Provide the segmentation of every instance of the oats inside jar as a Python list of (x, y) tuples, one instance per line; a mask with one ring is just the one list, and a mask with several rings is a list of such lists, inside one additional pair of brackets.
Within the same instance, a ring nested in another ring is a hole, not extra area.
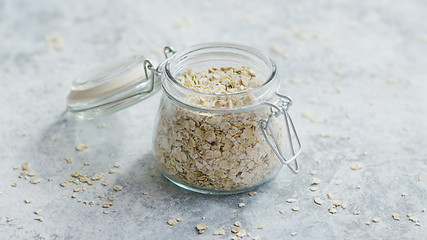
[[(211, 68), (203, 70), (188, 69), (177, 78), (178, 82), (185, 87), (199, 93), (207, 93), (208, 95), (195, 94), (187, 99), (195, 108), (189, 108), (171, 101), (163, 100), (160, 110), (154, 140), (154, 156), (161, 171), (171, 180), (197, 188), (222, 191), (231, 191), (239, 189), (248, 189), (271, 179), (280, 168), (281, 164), (270, 147), (265, 140), (259, 125), (260, 119), (266, 119), (271, 115), (270, 107), (260, 106), (252, 107), (245, 111), (231, 111), (222, 113), (198, 111), (196, 107), (205, 108), (232, 108), (248, 106), (253, 103), (253, 98), (250, 93), (251, 89), (258, 88), (265, 82), (265, 78), (250, 68), (244, 67)], [(274, 131), (279, 142), (284, 138), (284, 122), (273, 118), (271, 122), (271, 127)], [(224, 99), (224, 94), (232, 96)], [(240, 95), (236, 93), (245, 93)]]
[(200, 71), (190, 68), (178, 77), (178, 82), (184, 86), (192, 90), (204, 93), (217, 94), (229, 94), (242, 92), (259, 87), (265, 80), (249, 67), (241, 66), (243, 67), (212, 68)]

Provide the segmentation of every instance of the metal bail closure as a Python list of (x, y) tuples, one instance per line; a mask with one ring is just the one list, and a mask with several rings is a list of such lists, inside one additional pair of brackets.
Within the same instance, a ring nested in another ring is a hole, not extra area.
[(67, 97), (67, 110), (80, 118), (89, 119), (113, 113), (133, 105), (151, 96), (160, 89), (161, 83), (160, 79), (161, 73), (159, 69), (165, 64), (171, 54), (173, 55), (176, 51), (172, 48), (168, 46), (164, 48), (164, 52), (166, 59), (156, 67), (148, 60), (142, 56), (135, 56), (118, 62), (109, 66), (96, 69), (77, 78), (73, 81), (71, 89)]
[[(279, 100), (274, 103), (265, 102), (264, 104), (269, 105), (271, 110), (270, 116), (266, 119), (261, 119), (259, 123), (264, 137), (268, 144), (272, 149), (275, 154), (283, 164), (287, 165), (292, 172), (298, 173), (298, 165), (297, 158), (300, 153), (302, 147), (294, 125), (292, 119), (288, 113), (288, 109), (292, 104), (292, 100), (288, 97), (282, 94), (276, 93), (280, 98)], [(273, 117), (276, 118), (280, 117), (283, 114), (286, 125), (287, 134), (288, 142), (292, 155), (289, 159), (285, 156), (283, 152), (279, 142), (271, 126), (271, 121)], [(296, 150), (294, 147), (294, 140), (295, 140), (297, 145)], [(294, 161), (295, 168), (290, 164)]]

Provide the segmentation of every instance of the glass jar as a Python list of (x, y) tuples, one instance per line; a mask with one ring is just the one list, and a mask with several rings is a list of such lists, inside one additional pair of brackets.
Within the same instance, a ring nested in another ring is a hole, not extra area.
[[(288, 109), (292, 102), (289, 98), (277, 92), (280, 82), (277, 76), (276, 66), (270, 59), (254, 48), (230, 43), (207, 43), (194, 46), (180, 53), (176, 53), (169, 47), (165, 48), (166, 60), (156, 68), (147, 60), (141, 58), (99, 71), (95, 74), (90, 74), (73, 85), (89, 85), (89, 88), (74, 87), (68, 98), (70, 111), (83, 119), (113, 112), (138, 102), (152, 94), (162, 84), (163, 94), (157, 116), (153, 137), (153, 154), (158, 167), (165, 177), (177, 185), (196, 192), (212, 194), (230, 194), (248, 191), (271, 180), (279, 171), (284, 163), (294, 172), (299, 172), (296, 158), (301, 151), (301, 146), (293, 123), (288, 113)], [(247, 91), (229, 94), (212, 94), (194, 91), (180, 84), (177, 79), (187, 69), (197, 69), (238, 67), (241, 66), (249, 67), (265, 79), (259, 87)], [(92, 88), (98, 88), (96, 92), (106, 92), (111, 95), (100, 99), (98, 95), (90, 102), (80, 100), (79, 96), (93, 96)], [(285, 156), (283, 147), (290, 147), (290, 157)], [(104, 74), (101, 78), (112, 75), (107, 81), (99, 80), (100, 72)], [(144, 69), (132, 70), (144, 64)], [(90, 90), (84, 94), (78, 92)], [(102, 85), (109, 85), (105, 90)], [(169, 53), (175, 53), (169, 58)]]

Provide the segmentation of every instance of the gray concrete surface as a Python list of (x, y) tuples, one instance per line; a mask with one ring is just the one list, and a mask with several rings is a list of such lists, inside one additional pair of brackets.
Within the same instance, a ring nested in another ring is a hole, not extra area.
[[(0, 211), (0, 239), (231, 239), (233, 222), (240, 220), (247, 232), (262, 239), (426, 239), (427, 233), (427, 176), (427, 23), (427, 4), (424, 0), (396, 1), (181, 1), (22, 1), (6, 0), (0, 2)], [(168, 43), (179, 50), (196, 43), (210, 41), (230, 41), (254, 46), (268, 53), (278, 65), (286, 94), (295, 99), (291, 111), (304, 145), (300, 174), (294, 176), (285, 167), (271, 184), (258, 188), (255, 195), (209, 196), (194, 193), (178, 188), (163, 178), (153, 163), (151, 139), (160, 93), (133, 107), (110, 116), (90, 121), (78, 121), (65, 113), (65, 98), (74, 77), (91, 67), (140, 52), (153, 60), (161, 61), (161, 48)], [(110, 185), (105, 187), (98, 182), (72, 200), (72, 186), (62, 188), (58, 184), (79, 169), (88, 174), (103, 172)], [(12, 168), (27, 161), (42, 180), (36, 186), (18, 177), (21, 171)], [(96, 202), (107, 202), (105, 198), (97, 200), (99, 194), (112, 194), (112, 185), (123, 185), (107, 215)], [(332, 201), (327, 198), (327, 192), (348, 205), (347, 209), (338, 208), (336, 214), (327, 213)], [(316, 192), (310, 191), (311, 169), (321, 181)], [(210, 226), (203, 234), (198, 234), (195, 227), (199, 222)], [(76, 153), (74, 145), (87, 142), (89, 149)], [(57, 49), (45, 38), (49, 35), (65, 41), (56, 44)], [(115, 174), (106, 173), (116, 161), (122, 164)], [(166, 224), (167, 220), (180, 217), (184, 220), (172, 227)], [(42, 209), (43, 223), (35, 220), (35, 209)], [(407, 218), (408, 212), (419, 219), (420, 227)], [(227, 234), (214, 237), (213, 232), (221, 227)], [(324, 201), (320, 207), (312, 201), (317, 196)], [(400, 221), (392, 220), (392, 212), (399, 213)], [(363, 167), (355, 171), (350, 167), (357, 162)], [(63, 159), (67, 156), (74, 157), (70, 165)], [(296, 198), (296, 203), (286, 203), (287, 198)], [(95, 201), (93, 206), (84, 205), (83, 201)], [(292, 212), (292, 206), (299, 206), (300, 212)], [(379, 223), (371, 222), (374, 217), (382, 218)], [(243, 209), (237, 206), (241, 201), (247, 205)], [(24, 204), (26, 198), (32, 198), (32, 203)], [(360, 210), (360, 215), (353, 215), (353, 210)], [(337, 179), (343, 180), (341, 185), (335, 185)], [(264, 229), (257, 229), (258, 224), (264, 224)], [(7, 215), (15, 220), (6, 222)], [(106, 128), (96, 128), (103, 122)]]

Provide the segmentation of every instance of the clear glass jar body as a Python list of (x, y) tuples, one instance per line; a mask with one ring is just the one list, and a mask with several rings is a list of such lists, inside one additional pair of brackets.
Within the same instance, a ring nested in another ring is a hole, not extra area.
[[(196, 46), (172, 57), (162, 68), (162, 84), (164, 92), (156, 120), (153, 138), (153, 152), (156, 163), (165, 177), (181, 187), (201, 193), (218, 194), (231, 194), (250, 190), (272, 179), (283, 166), (261, 132), (260, 120), (268, 119), (272, 112), (271, 106), (266, 103), (277, 101), (275, 93), (279, 84), (274, 63), (255, 49), (242, 46), (229, 44), (211, 43)], [(266, 79), (264, 84), (249, 91), (232, 94), (208, 94), (193, 91), (179, 84), (176, 80), (179, 75), (188, 68), (203, 69), (214, 67), (232, 67), (235, 66), (248, 66)], [(279, 144), (283, 144), (284, 140), (285, 122), (278, 118), (271, 118), (270, 125)]]

